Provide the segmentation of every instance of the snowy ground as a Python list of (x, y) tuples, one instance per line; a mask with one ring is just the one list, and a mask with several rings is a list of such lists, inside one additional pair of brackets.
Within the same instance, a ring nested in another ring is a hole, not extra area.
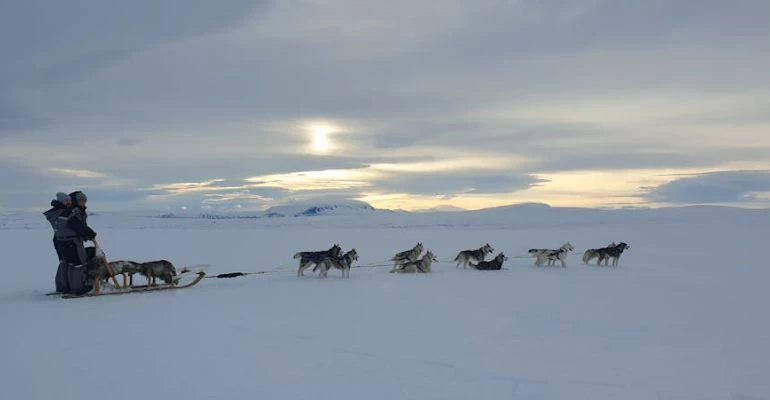
[[(678, 218), (640, 218), (618, 213), (616, 219), (562, 218), (517, 224), (505, 218), (479, 218), (437, 214), (420, 217), (418, 227), (396, 223), (351, 222), (353, 218), (318, 217), (296, 218), (286, 222), (252, 220), (206, 221), (90, 219), (109, 258), (143, 261), (165, 258), (177, 264), (211, 263), (210, 273), (268, 271), (273, 273), (230, 279), (207, 279), (194, 288), (179, 291), (67, 300), (43, 296), (52, 289), (56, 264), (49, 226), (11, 223), (0, 231), (0, 249), (6, 258), (0, 288), (0, 385), (4, 398), (13, 400), (94, 398), (123, 399), (488, 399), (770, 399), (770, 322), (768, 316), (770, 269), (766, 260), (770, 212), (713, 211), (694, 213), (682, 211)], [(380, 264), (396, 251), (411, 247), (420, 240), (442, 260), (430, 275), (392, 275), (384, 268), (356, 268), (345, 281), (333, 270), (325, 281), (312, 276), (297, 279), (292, 254), (298, 250), (327, 248), (334, 243), (359, 250), (361, 265)], [(567, 268), (534, 268), (529, 259), (515, 258), (531, 247), (557, 247), (568, 240), (579, 250), (621, 240), (632, 245), (617, 268), (586, 266), (573, 254)], [(486, 242), (511, 257), (503, 271), (487, 272), (457, 269), (449, 261), (461, 249), (478, 247)]]

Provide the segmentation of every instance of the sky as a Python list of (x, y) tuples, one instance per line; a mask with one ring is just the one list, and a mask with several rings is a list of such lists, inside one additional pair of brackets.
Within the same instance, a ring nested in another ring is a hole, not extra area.
[(0, 4), (0, 210), (44, 209), (57, 191), (85, 190), (91, 210), (264, 209), (274, 205), (319, 198), (363, 200), (378, 208), (413, 210), (456, 207), (474, 209), (526, 202), (579, 207), (650, 207), (707, 204), (770, 208), (770, 2), (759, 0), (651, 0), (387, 1), (350, 0), (244, 1), (137, 0), (130, 2), (32, 0)]

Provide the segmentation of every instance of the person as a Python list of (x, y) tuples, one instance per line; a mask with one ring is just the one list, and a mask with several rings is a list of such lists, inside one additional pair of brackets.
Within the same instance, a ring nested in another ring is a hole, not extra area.
[(55, 282), (56, 292), (63, 292), (67, 291), (67, 281), (64, 276), (64, 268), (61, 267), (61, 261), (64, 260), (60, 243), (56, 236), (57, 225), (64, 222), (59, 218), (64, 211), (72, 205), (71, 198), (68, 194), (62, 192), (58, 192), (55, 199), (50, 202), (51, 208), (43, 213), (46, 218), (51, 225), (54, 231), (52, 241), (60, 264), (55, 277)]
[(57, 254), (58, 259), (62, 260), (61, 250), (55, 234), (56, 230), (56, 226), (60, 221), (58, 217), (64, 212), (64, 210), (71, 206), (71, 197), (67, 194), (63, 192), (58, 192), (55, 199), (50, 202), (51, 208), (43, 213), (46, 218), (51, 225), (54, 231), (53, 240), (54, 248)]
[(88, 226), (86, 209), (87, 197), (82, 191), (76, 191), (69, 194), (72, 204), (62, 212), (58, 218), (59, 222), (56, 226), (56, 238), (59, 243), (62, 256), (60, 267), (64, 269), (64, 274), (67, 282), (66, 293), (72, 293), (78, 295), (89, 292), (92, 288), (93, 283), (89, 275), (89, 269), (98, 268), (98, 265), (94, 265), (95, 257), (93, 246), (87, 251), (83, 242), (95, 239), (97, 233)]

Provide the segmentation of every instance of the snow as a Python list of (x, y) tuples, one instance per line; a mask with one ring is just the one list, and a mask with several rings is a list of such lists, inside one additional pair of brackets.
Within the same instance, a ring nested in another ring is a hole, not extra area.
[[(50, 228), (40, 215), (5, 215), (0, 224), (0, 248), (7, 261), (0, 287), (0, 317), (3, 321), (0, 348), (0, 386), (6, 399), (72, 399), (77, 398), (142, 399), (472, 399), (770, 399), (770, 325), (766, 310), (770, 300), (765, 244), (770, 232), (770, 211), (704, 207), (652, 210), (597, 210), (518, 206), (470, 212), (403, 213), (248, 219), (162, 218), (97, 213), (89, 219), (108, 258), (141, 261), (164, 258), (180, 265), (211, 263), (210, 273), (268, 271), (264, 274), (228, 279), (206, 279), (196, 287), (175, 291), (66, 300), (43, 295), (52, 289), (56, 263)], [(394, 253), (411, 247), (420, 240), (442, 260), (426, 275), (387, 274), (388, 267), (355, 268), (347, 280), (335, 270), (325, 279), (296, 276), (295, 251), (325, 249), (336, 243), (359, 251), (358, 265), (380, 265)], [(580, 254), (570, 255), (567, 268), (534, 268), (525, 251), (532, 247), (557, 247), (568, 240), (579, 250), (624, 240), (631, 245), (616, 268), (580, 265)], [(462, 249), (477, 248), (487, 242), (510, 257), (502, 271), (457, 270), (451, 260)]]

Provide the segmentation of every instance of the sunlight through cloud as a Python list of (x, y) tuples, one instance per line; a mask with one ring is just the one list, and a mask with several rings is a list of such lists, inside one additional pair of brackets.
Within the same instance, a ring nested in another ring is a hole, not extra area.
[(277, 187), (293, 191), (312, 190), (339, 189), (368, 187), (370, 184), (367, 180), (373, 178), (376, 174), (365, 169), (331, 169), (329, 170), (296, 172), (284, 174), (275, 174), (252, 177), (244, 180), (252, 187)]
[(337, 147), (332, 140), (332, 135), (341, 131), (341, 128), (331, 123), (323, 121), (318, 122), (307, 123), (303, 130), (309, 134), (310, 143), (309, 144), (309, 151), (314, 154), (325, 154), (329, 153)]
[(91, 179), (104, 178), (108, 176), (103, 173), (96, 172), (88, 170), (73, 169), (51, 168), (50, 167), (50, 171), (60, 175), (76, 177), (76, 178)]
[(183, 194), (193, 192), (205, 192), (243, 189), (243, 186), (214, 186), (214, 184), (225, 181), (223, 179), (214, 179), (200, 182), (188, 182), (164, 184), (156, 184), (149, 188), (143, 189), (150, 191), (166, 191), (170, 195)]

